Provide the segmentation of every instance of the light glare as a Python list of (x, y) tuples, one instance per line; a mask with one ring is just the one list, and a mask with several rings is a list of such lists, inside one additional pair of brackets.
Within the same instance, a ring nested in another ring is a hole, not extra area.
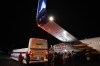
[(51, 16), (50, 18), (49, 16), (49, 20), (52, 21), (55, 19)]

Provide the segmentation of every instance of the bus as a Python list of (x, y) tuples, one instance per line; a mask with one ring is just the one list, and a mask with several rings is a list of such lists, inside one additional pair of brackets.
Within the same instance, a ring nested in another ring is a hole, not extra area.
[(28, 47), (26, 48), (14, 49), (11, 54), (11, 59), (13, 59), (17, 61), (18, 61), (19, 54), (22, 53), (22, 55), (24, 58), (23, 59), (23, 63), (26, 63), (26, 59), (27, 61), (26, 57), (26, 53), (29, 53), (30, 59), (29, 63), (34, 63), (47, 62), (48, 60), (48, 43), (46, 39), (34, 38), (30, 38), (29, 41)]

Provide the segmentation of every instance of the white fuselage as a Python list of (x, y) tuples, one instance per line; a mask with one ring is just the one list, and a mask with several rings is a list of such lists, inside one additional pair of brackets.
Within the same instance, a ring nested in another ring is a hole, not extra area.
[(94, 49), (97, 49), (95, 50), (100, 51), (100, 37), (94, 37), (96, 38), (92, 38), (80, 40), (81, 42), (86, 44)]

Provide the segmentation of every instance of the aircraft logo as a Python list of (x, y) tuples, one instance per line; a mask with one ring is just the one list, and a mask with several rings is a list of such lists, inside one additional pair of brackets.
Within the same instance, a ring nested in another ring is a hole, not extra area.
[(39, 0), (38, 7), (37, 11), (36, 20), (38, 23), (39, 24), (43, 24), (47, 22), (46, 19), (47, 21), (46, 14), (46, 0)]

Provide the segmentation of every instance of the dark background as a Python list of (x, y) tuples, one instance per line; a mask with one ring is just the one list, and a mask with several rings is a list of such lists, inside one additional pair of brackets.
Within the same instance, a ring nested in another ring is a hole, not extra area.
[[(0, 14), (1, 18), (0, 22), (1, 28), (0, 34), (1, 32), (0, 37), (1, 37), (0, 50), (6, 51), (10, 51), (10, 50), (23, 47), (27, 47), (29, 39), (30, 38), (43, 38), (48, 40), (49, 46), (57, 43), (60, 43), (60, 41), (37, 26), (36, 21), (36, 16), (37, 6), (38, 0), (4, 0), (2, 1), (1, 2), (1, 6), (0, 10), (1, 12)], [(99, 21), (100, 23), (99, 16), (99, 8), (100, 8), (98, 3), (100, 3), (96, 1), (82, 0), (76, 0), (78, 1), (72, 0), (47, 0), (47, 13), (49, 17), (51, 15), (55, 17), (55, 19), (54, 21), (70, 33), (78, 39), (91, 38), (100, 36), (99, 30), (100, 26)]]

